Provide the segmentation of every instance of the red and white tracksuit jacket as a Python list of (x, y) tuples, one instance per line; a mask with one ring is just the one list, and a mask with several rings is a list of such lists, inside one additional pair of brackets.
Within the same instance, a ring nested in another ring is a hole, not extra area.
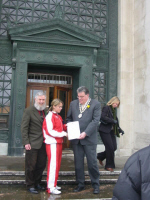
[(47, 187), (49, 191), (48, 192), (52, 191), (56, 186), (57, 184), (58, 176), (60, 168), (62, 153), (62, 147), (63, 137), (66, 136), (67, 133), (62, 130), (66, 130), (66, 126), (63, 125), (61, 116), (56, 113), (57, 112), (50, 111), (44, 120), (43, 125), (43, 133), (44, 141), (46, 144), (46, 150), (48, 158), (47, 178)]

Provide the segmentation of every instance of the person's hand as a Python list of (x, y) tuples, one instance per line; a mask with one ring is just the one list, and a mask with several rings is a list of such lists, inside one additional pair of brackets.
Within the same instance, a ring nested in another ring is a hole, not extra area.
[(122, 131), (121, 135), (124, 135), (124, 131)]
[(25, 147), (26, 150), (31, 150), (31, 145), (30, 144), (26, 144)]
[(114, 124), (117, 124), (117, 120), (114, 120)]
[(124, 135), (124, 132), (121, 128), (121, 135)]
[(84, 139), (86, 137), (86, 133), (84, 132), (82, 132), (79, 137), (79, 139)]
[(64, 137), (68, 137), (66, 136), (68, 135), (66, 131), (62, 131), (62, 135), (63, 133)]
[(120, 132), (122, 136), (124, 134), (124, 132), (119, 126), (118, 128), (119, 134)]

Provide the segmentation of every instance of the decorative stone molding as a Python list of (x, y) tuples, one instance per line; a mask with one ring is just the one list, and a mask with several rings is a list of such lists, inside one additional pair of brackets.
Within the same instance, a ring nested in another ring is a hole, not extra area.
[(87, 75), (85, 75), (84, 78), (85, 80), (89, 80), (89, 76)]
[(109, 84), (109, 90), (108, 99), (109, 99), (117, 94), (117, 77), (118, 59), (118, 1), (114, 0), (110, 0), (112, 1), (109, 1), (109, 78), (108, 76)]
[(69, 62), (73, 62), (74, 60), (75, 59), (71, 56), (68, 58)]
[(23, 76), (24, 74), (22, 70), (20, 70), (19, 75)]
[(93, 56), (94, 54), (93, 63), (93, 68), (96, 68), (97, 66), (96, 62), (97, 58), (97, 49), (94, 49), (94, 52)]
[(12, 64), (12, 69), (15, 70), (16, 68), (16, 63), (14, 61)]
[(9, 48), (5, 46), (1, 46), (0, 49), (0, 60), (4, 61), (8, 61), (11, 57), (11, 52)]
[(55, 55), (52, 56), (54, 61), (58, 61), (58, 57)]
[(19, 111), (22, 107), (22, 106), (19, 102), (18, 107)]
[(20, 142), (21, 142), (19, 138), (16, 138), (15, 140), (16, 144), (20, 144)]
[(60, 2), (56, 7), (54, 15), (54, 18), (62, 19), (63, 17), (63, 13), (62, 9), (60, 5)]
[(16, 61), (17, 57), (16, 59), (17, 53), (17, 43), (15, 42), (13, 42), (13, 53), (12, 62), (15, 63), (16, 63)]
[[(17, 39), (18, 36), (22, 36), (22, 38), (29, 37), (31, 38), (33, 34), (33, 38), (34, 38), (36, 34), (43, 33), (50, 31), (59, 30), (59, 31), (64, 33), (64, 32), (78, 39), (82, 44), (82, 41), (87, 42), (91, 42), (96, 44), (100, 44), (97, 46), (101, 46), (100, 45), (101, 38), (97, 35), (94, 33), (84, 29), (80, 27), (69, 22), (67, 22), (61, 19), (56, 18), (52, 20), (46, 20), (41, 22), (37, 22), (29, 24), (25, 24), (11, 28), (8, 29), (8, 33), (9, 33), (11, 40), (14, 36)], [(41, 31), (42, 29), (42, 33)]]

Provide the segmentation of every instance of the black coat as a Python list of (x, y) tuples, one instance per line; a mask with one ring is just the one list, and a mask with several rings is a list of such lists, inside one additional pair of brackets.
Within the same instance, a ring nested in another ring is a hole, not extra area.
[(112, 200), (150, 200), (150, 146), (147, 147), (142, 149), (137, 152), (130, 157), (127, 161), (122, 171), (116, 184), (113, 192), (113, 196)]
[[(107, 123), (108, 124), (103, 124), (101, 121), (99, 128), (99, 132), (110, 133), (111, 130), (114, 123), (113, 114), (110, 106), (104, 106), (102, 110), (101, 116), (101, 120)], [(119, 128), (118, 118), (116, 116), (117, 123)]]

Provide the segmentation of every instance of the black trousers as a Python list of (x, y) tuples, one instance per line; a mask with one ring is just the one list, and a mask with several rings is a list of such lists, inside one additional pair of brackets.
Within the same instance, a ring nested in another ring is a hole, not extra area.
[(105, 158), (106, 159), (106, 163), (105, 168), (115, 168), (114, 156), (114, 152), (115, 152), (117, 148), (116, 137), (113, 130), (112, 129), (110, 133), (108, 133), (100, 132), (100, 135), (102, 140), (105, 147), (105, 151), (97, 154), (97, 159), (100, 159), (102, 162)]
[(98, 167), (97, 162), (96, 153), (96, 149), (97, 145), (81, 145), (80, 142), (78, 144), (74, 144), (72, 145), (74, 154), (74, 160), (75, 166), (76, 180), (77, 182), (79, 187), (85, 186), (84, 185), (85, 181), (84, 168), (84, 156), (86, 155), (88, 167), (89, 175), (91, 179), (91, 181), (93, 188), (99, 188), (99, 180), (100, 176)]
[(43, 143), (40, 149), (36, 149), (26, 150), (25, 161), (25, 174), (26, 184), (27, 188), (35, 187), (36, 185), (40, 183), (42, 178), (42, 174), (46, 166), (47, 157), (46, 152), (45, 143)]

